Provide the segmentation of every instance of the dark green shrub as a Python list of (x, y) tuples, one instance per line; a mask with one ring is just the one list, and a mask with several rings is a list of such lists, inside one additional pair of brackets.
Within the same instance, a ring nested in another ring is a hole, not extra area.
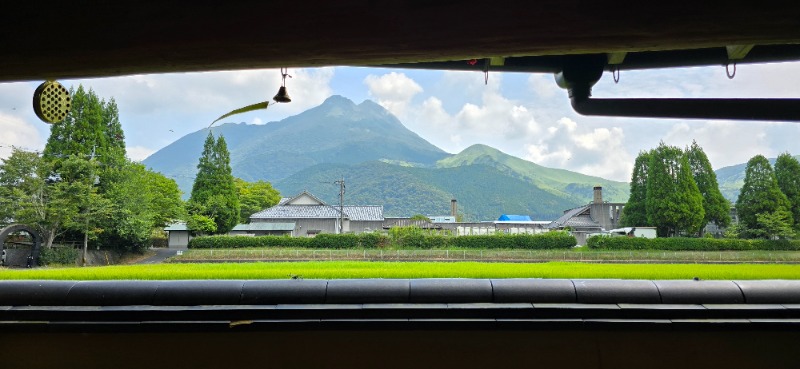
[(564, 249), (573, 247), (578, 243), (575, 237), (566, 232), (548, 232), (541, 234), (534, 235), (524, 234), (514, 234), (510, 235), (504, 234), (471, 236), (462, 236), (453, 238), (452, 242), (452, 246), (462, 248), (485, 249)]
[(377, 232), (373, 232), (369, 233), (363, 233), (359, 235), (359, 242), (361, 247), (366, 249), (385, 248), (390, 245), (390, 241), (388, 236), (384, 234)]
[(203, 236), (194, 238), (189, 241), (188, 247), (196, 249), (231, 248), (249, 248), (272, 247), (299, 248), (308, 248), (313, 238), (281, 236), (260, 236), (256, 237), (246, 236), (230, 236), (220, 235), (218, 236)]
[(753, 240), (743, 239), (720, 239), (698, 238), (658, 238), (652, 239), (632, 237), (613, 237), (598, 236), (587, 239), (587, 246), (592, 249), (613, 250), (658, 250), (681, 251), (738, 251), (761, 250), (800, 250), (800, 240), (769, 240), (757, 239)]
[(42, 247), (39, 256), (39, 264), (44, 266), (51, 265), (76, 265), (80, 254), (80, 250), (70, 247)]

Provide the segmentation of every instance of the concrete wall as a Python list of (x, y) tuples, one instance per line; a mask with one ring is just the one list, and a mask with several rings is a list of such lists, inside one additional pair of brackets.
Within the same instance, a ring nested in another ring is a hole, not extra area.
[(170, 248), (180, 247), (182, 248), (188, 246), (188, 243), (191, 238), (189, 231), (168, 231), (169, 235), (168, 246)]
[(590, 214), (593, 220), (599, 223), (603, 229), (607, 230), (619, 228), (619, 221), (622, 209), (625, 204), (621, 203), (594, 203), (590, 205)]
[(349, 231), (355, 233), (360, 233), (377, 231), (381, 231), (383, 226), (383, 221), (350, 221), (349, 224)]

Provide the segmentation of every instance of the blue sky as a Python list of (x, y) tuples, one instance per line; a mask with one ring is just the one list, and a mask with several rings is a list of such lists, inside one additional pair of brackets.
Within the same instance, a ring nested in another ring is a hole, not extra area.
[[(272, 105), (269, 109), (228, 118), (224, 121), (264, 124), (291, 116), (317, 105), (333, 94), (342, 95), (358, 103), (366, 99), (372, 99), (390, 110), (411, 130), (448, 152), (456, 153), (473, 144), (486, 144), (518, 157), (549, 167), (561, 168), (621, 181), (628, 181), (633, 161), (639, 151), (651, 149), (661, 141), (683, 147), (695, 140), (703, 147), (715, 168), (741, 163), (758, 154), (774, 157), (784, 151), (800, 155), (800, 124), (794, 123), (648, 119), (630, 118), (583, 117), (572, 111), (565, 91), (557, 87), (551, 74), (490, 73), (487, 85), (482, 73), (345, 67), (290, 69), (286, 84), (293, 103)], [(114, 97), (118, 104), (130, 157), (138, 161), (186, 134), (205, 128), (217, 117), (235, 108), (270, 99), (281, 85), (278, 69), (198, 73), (149, 75), (61, 81), (67, 87), (81, 83), (106, 99)], [(622, 72), (619, 83), (614, 83), (610, 74), (605, 74), (592, 91), (595, 97), (800, 97), (800, 62), (763, 65), (740, 65), (733, 80), (726, 78), (724, 66), (696, 68)], [(0, 158), (7, 157), (11, 145), (36, 150), (43, 148), (50, 126), (36, 119), (31, 107), (31, 98), (38, 82), (0, 83)]]

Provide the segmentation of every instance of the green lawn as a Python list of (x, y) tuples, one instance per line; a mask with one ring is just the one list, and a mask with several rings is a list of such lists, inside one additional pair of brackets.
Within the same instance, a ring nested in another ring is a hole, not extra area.
[(68, 268), (0, 269), (0, 279), (50, 279), (73, 280), (147, 279), (155, 280), (166, 279), (286, 279), (297, 276), (307, 279), (397, 278), (558, 278), (581, 279), (608, 278), (613, 279), (690, 279), (694, 278), (725, 280), (748, 279), (800, 279), (800, 265), (790, 264), (735, 264), (731, 265), (687, 264), (606, 264), (554, 262), (544, 263), (412, 262), (390, 262), (328, 261), (322, 262), (224, 263), (206, 264), (171, 264)]

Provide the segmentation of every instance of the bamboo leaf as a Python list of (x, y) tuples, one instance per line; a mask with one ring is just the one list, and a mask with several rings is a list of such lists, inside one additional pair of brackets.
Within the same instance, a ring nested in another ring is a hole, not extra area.
[(269, 106), (269, 101), (264, 101), (264, 102), (253, 104), (242, 108), (236, 109), (228, 113), (221, 116), (212, 122), (209, 126), (209, 128), (215, 123), (220, 120), (228, 117), (234, 115), (252, 111), (261, 109), (265, 109)]

